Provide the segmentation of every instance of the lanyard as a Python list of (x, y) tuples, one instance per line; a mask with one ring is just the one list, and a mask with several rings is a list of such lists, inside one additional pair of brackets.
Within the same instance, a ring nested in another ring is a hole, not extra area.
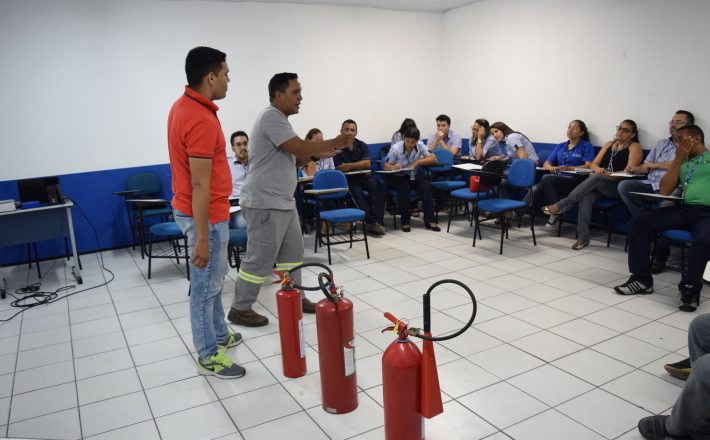
[[(410, 165), (415, 161), (419, 151), (418, 146), (415, 146), (409, 154), (406, 151), (406, 149), (403, 145), (403, 151), (402, 151), (404, 158), (405, 165), (404, 168), (406, 168)], [(411, 158), (412, 153), (416, 154), (415, 155), (415, 159), (413, 161)]]
[(619, 152), (624, 150), (629, 146), (632, 141), (629, 141), (620, 148), (616, 150), (612, 149), (614, 148), (612, 147), (609, 163), (607, 167), (608, 171), (613, 172), (613, 162), (615, 157), (618, 153)]
[(688, 170), (690, 163), (690, 158), (686, 163), (685, 169), (686, 173), (683, 185), (683, 197), (685, 195), (687, 188), (692, 176), (696, 170), (698, 166), (704, 158), (707, 151), (705, 151), (695, 162), (692, 168)]

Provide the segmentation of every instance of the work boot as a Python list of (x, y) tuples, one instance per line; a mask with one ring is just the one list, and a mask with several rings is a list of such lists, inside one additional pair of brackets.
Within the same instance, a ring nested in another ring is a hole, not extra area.
[(372, 224), (367, 224), (366, 228), (368, 232), (378, 235), (385, 235), (386, 232), (384, 226), (378, 223), (370, 223)]
[(315, 313), (315, 303), (311, 302), (309, 299), (304, 297), (302, 300), (302, 309), (303, 313), (308, 313), (310, 314)]
[(699, 304), (700, 289), (696, 289), (693, 285), (689, 284), (685, 284), (681, 281), (678, 286), (681, 304), (678, 308), (682, 311), (689, 312), (694, 312), (697, 308)]
[(230, 308), (228, 315), (228, 320), (234, 324), (241, 325), (248, 327), (257, 327), (264, 326), (268, 324), (268, 318), (257, 313), (251, 309), (247, 310), (238, 310), (234, 308)]
[(683, 380), (687, 380), (692, 371), (691, 366), (690, 359), (684, 359), (684, 360), (671, 364), (664, 365), (664, 369), (672, 376), (679, 379)]

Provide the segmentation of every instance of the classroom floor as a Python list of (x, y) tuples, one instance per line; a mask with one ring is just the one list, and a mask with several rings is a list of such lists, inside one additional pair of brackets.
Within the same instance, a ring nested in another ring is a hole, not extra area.
[[(456, 278), (472, 288), (479, 303), (475, 325), (462, 336), (435, 346), (445, 413), (425, 422), (427, 440), (485, 439), (641, 439), (635, 428), (640, 417), (669, 412), (684, 383), (665, 374), (663, 364), (687, 357), (687, 326), (696, 315), (710, 311), (707, 287), (697, 313), (679, 312), (676, 285), (680, 273), (671, 270), (655, 277), (656, 294), (629, 298), (613, 294), (611, 287), (628, 279), (623, 236), (615, 236), (611, 248), (605, 248), (605, 235), (597, 230), (590, 246), (578, 252), (571, 249), (574, 225), (566, 226), (561, 239), (540, 224), (537, 247), (533, 247), (528, 229), (512, 230), (502, 256), (498, 255), (498, 231), (483, 229), (484, 239), (471, 248), (471, 230), (464, 220), (455, 221), (450, 234), (427, 231), (416, 221), (410, 234), (390, 230), (386, 236), (370, 238), (371, 259), (366, 260), (362, 243), (336, 249), (332, 269), (354, 304), (359, 408), (348, 415), (330, 415), (321, 409), (314, 315), (305, 315), (308, 375), (294, 380), (282, 376), (273, 285), (263, 287), (255, 309), (270, 316), (269, 326), (252, 329), (233, 326), (246, 340), (228, 353), (248, 370), (244, 378), (228, 381), (196, 375), (188, 314), (188, 284), (180, 268), (166, 259), (155, 263), (152, 280), (147, 280), (147, 263), (136, 250), (126, 249), (102, 253), (105, 266), (116, 275), (108, 285), (29, 311), (0, 326), (0, 437), (43, 439), (256, 439), (384, 439), (380, 356), (394, 336), (380, 331), (389, 324), (381, 315), (385, 310), (421, 326), (421, 296), (431, 283), (443, 278)], [(462, 327), (472, 311), (467, 294), (455, 288), (443, 288), (432, 295), (434, 335)], [(42, 290), (53, 290), (73, 281), (66, 261), (43, 262)], [(36, 280), (35, 270), (22, 266), (4, 269), (9, 292)], [(104, 283), (97, 253), (83, 256), (85, 287)], [(325, 250), (313, 255), (313, 234), (306, 240), (306, 261), (327, 262)], [(223, 301), (228, 311), (237, 270), (231, 270), (225, 284)], [(0, 315), (5, 318), (14, 313), (9, 299), (0, 301)], [(303, 282), (315, 282), (310, 273)]]

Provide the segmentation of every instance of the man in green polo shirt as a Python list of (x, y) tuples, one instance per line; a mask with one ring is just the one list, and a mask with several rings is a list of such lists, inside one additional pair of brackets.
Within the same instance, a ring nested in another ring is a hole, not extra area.
[(615, 292), (623, 295), (646, 294), (653, 293), (653, 283), (650, 258), (651, 246), (657, 234), (668, 229), (677, 229), (690, 230), (693, 240), (687, 267), (678, 286), (681, 300), (680, 311), (693, 311), (697, 308), (703, 283), (702, 277), (706, 264), (710, 258), (710, 155), (705, 148), (703, 131), (697, 125), (687, 125), (677, 130), (679, 142), (676, 151), (676, 156), (660, 183), (660, 194), (669, 195), (680, 185), (683, 190), (683, 203), (678, 206), (664, 208), (632, 218), (629, 235), (628, 263), (631, 275), (627, 282), (614, 288)]

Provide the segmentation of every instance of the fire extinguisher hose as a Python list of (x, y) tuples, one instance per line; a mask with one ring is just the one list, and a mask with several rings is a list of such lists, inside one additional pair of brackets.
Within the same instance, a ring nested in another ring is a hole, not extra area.
[(460, 286), (468, 293), (471, 298), (473, 307), (471, 316), (467, 323), (458, 331), (448, 335), (435, 337), (427, 336), (424, 334), (415, 334), (414, 336), (424, 340), (433, 341), (445, 341), (456, 337), (463, 333), (471, 327), (475, 318), (477, 311), (477, 302), (473, 292), (470, 288), (460, 281), (452, 279), (446, 279), (438, 281), (432, 285), (423, 296), (424, 320), (424, 332), (429, 333), (431, 329), (430, 295), (433, 290), (440, 285), (445, 284), (454, 284)]
[[(327, 266), (323, 264), (319, 263), (304, 263), (294, 267), (286, 272), (285, 276), (298, 270), (308, 267), (318, 267), (323, 269), (327, 271), (327, 275), (332, 281), (333, 275), (332, 270)], [(297, 285), (292, 286), (295, 288), (307, 291), (313, 291), (322, 290), (320, 283), (320, 274), (319, 276), (319, 285), (314, 287), (310, 287)]]

